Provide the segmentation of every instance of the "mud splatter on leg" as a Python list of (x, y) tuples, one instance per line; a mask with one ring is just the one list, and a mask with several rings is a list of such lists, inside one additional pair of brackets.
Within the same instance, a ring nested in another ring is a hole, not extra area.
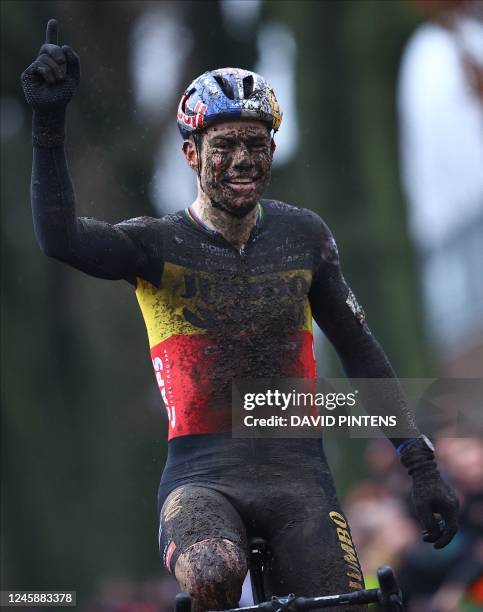
[(175, 576), (182, 590), (190, 593), (194, 601), (194, 612), (201, 612), (208, 610), (220, 610), (237, 606), (240, 597), (242, 585), (247, 572), (247, 563), (246, 554), (243, 549), (227, 539), (215, 538), (217, 539), (208, 539), (194, 544), (178, 557), (175, 568)]

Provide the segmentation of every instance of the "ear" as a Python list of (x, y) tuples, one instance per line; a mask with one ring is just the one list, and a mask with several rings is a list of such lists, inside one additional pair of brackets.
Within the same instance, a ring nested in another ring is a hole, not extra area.
[(276, 149), (276, 144), (273, 138), (272, 136), (270, 144), (271, 154), (272, 159), (273, 157), (274, 153)]
[(182, 150), (186, 160), (189, 166), (195, 171), (197, 171), (198, 165), (198, 159), (197, 150), (194, 142), (191, 138), (183, 142)]

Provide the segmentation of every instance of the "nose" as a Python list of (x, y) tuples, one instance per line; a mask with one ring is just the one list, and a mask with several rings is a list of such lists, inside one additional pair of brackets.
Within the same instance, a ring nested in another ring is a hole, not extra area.
[(236, 169), (245, 169), (251, 166), (252, 164), (249, 153), (248, 149), (244, 143), (240, 143), (235, 152), (233, 160), (233, 167)]

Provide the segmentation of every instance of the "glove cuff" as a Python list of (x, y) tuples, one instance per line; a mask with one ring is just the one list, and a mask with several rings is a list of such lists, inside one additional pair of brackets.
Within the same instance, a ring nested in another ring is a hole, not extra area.
[(32, 122), (32, 141), (34, 146), (48, 148), (59, 147), (63, 146), (65, 139), (65, 122), (66, 110), (63, 108), (51, 113), (44, 113), (34, 110)]
[(401, 452), (401, 464), (407, 469), (410, 476), (412, 476), (418, 472), (430, 473), (438, 472), (438, 468), (436, 462), (434, 453), (421, 438), (414, 441), (407, 445)]

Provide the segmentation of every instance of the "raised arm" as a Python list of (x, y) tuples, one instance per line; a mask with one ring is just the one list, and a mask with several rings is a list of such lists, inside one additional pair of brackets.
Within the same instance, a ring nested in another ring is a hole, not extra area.
[(58, 46), (58, 28), (56, 20), (50, 20), (47, 25), (46, 40), (34, 62), (22, 73), (21, 80), (26, 99), (33, 109), (32, 139), (33, 143), (33, 162), (31, 188), (31, 199), (34, 227), (38, 242), (44, 253), (94, 276), (109, 279), (125, 279), (134, 283), (136, 276), (146, 276), (149, 256), (141, 241), (136, 239), (136, 233), (127, 232), (121, 227), (92, 219), (76, 217), (74, 192), (68, 169), (64, 147), (64, 131), (66, 108), (80, 82), (80, 59), (69, 46)]
[(362, 309), (344, 279), (340, 266), (336, 244), (327, 226), (317, 216), (313, 224), (317, 226), (315, 242), (315, 266), (310, 298), (314, 318), (336, 350), (348, 377), (364, 379), (387, 379), (375, 385), (361, 383), (364, 406), (370, 415), (395, 415), (403, 437), (394, 438), (389, 430), (381, 428), (398, 450), (402, 463), (406, 468), (413, 481), (412, 496), (414, 510), (425, 531), (423, 537), (425, 541), (434, 543), (434, 548), (442, 548), (450, 542), (457, 530), (458, 502), (451, 488), (441, 479), (431, 443), (426, 437), (420, 435), (393, 370), (383, 350), (369, 329)]

